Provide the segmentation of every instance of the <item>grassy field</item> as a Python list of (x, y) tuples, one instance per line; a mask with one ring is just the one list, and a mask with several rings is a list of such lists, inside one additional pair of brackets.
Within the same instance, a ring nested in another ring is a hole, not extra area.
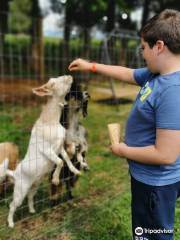
[[(33, 215), (28, 214), (26, 200), (21, 208), (17, 211), (15, 219), (16, 222), (15, 229), (11, 230), (6, 227), (6, 220), (8, 212), (8, 205), (11, 199), (12, 193), (12, 188), (7, 192), (6, 199), (1, 200), (0, 205), (0, 240), (10, 239), (11, 240), (19, 239), (23, 240), (38, 239), (44, 240), (48, 239), (65, 240), (131, 240), (130, 200), (130, 190), (128, 170), (126, 160), (113, 156), (108, 149), (109, 143), (107, 128), (107, 123), (114, 122), (121, 122), (123, 132), (128, 113), (131, 107), (131, 103), (112, 106), (98, 103), (92, 100), (89, 106), (89, 114), (87, 119), (83, 120), (83, 124), (87, 127), (89, 134), (89, 147), (88, 160), (90, 167), (90, 171), (84, 174), (79, 180), (74, 191), (74, 200), (60, 204), (54, 208), (50, 207), (48, 198), (49, 190), (49, 184), (46, 178), (40, 186), (36, 198), (36, 206), (37, 213)], [(39, 107), (33, 105), (32, 109), (18, 105), (14, 106), (9, 104), (0, 106), (0, 141), (8, 140), (16, 142), (20, 147), (22, 157), (25, 153), (28, 142), (30, 130), (35, 119), (39, 113)], [(175, 239), (180, 239), (180, 201), (178, 201), (176, 211), (176, 223), (175, 227), (176, 231)]]

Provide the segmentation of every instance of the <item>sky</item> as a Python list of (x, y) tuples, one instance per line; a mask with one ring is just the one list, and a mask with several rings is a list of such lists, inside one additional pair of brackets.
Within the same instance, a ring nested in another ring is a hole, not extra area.
[(43, 21), (43, 31), (44, 35), (54, 35), (54, 36), (58, 35), (62, 35), (62, 28), (60, 31), (60, 28), (59, 23), (63, 21), (63, 17), (56, 13), (54, 13), (50, 10), (50, 4), (48, 0), (39, 0), (40, 5), (43, 11), (49, 9), (48, 12), (48, 13), (45, 17)]

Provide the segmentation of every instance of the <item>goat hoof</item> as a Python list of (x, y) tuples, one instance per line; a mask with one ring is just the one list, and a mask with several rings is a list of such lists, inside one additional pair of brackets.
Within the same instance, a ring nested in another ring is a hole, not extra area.
[(73, 197), (72, 193), (67, 193), (65, 197), (66, 202), (67, 201), (72, 200), (74, 199), (74, 195)]
[(87, 167), (85, 167), (82, 169), (86, 172), (91, 170), (90, 169), (87, 165)]
[(55, 200), (50, 200), (50, 207), (53, 207), (58, 205), (59, 204), (59, 200), (57, 199), (53, 199)]
[(33, 209), (29, 211), (32, 215), (33, 214), (36, 213), (35, 209)]
[(79, 176), (83, 174), (79, 171), (77, 171), (76, 170), (75, 175), (78, 175)]
[(52, 183), (56, 186), (58, 186), (60, 182), (59, 179), (52, 179)]
[(14, 228), (14, 223), (13, 222), (9, 222), (8, 225), (9, 228)]

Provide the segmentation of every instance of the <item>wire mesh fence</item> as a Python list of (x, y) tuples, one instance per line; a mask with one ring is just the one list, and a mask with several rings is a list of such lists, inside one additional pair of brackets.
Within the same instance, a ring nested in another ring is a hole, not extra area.
[[(67, 68), (70, 62), (75, 58), (80, 57), (107, 64), (119, 64), (129, 66), (135, 68), (143, 65), (142, 59), (138, 52), (139, 38), (131, 32), (113, 32), (107, 35), (104, 39), (99, 41), (92, 39), (90, 45), (84, 45), (80, 38), (70, 39), (67, 44), (62, 39), (42, 36), (42, 28), (32, 36), (28, 33), (15, 33), (11, 31), (0, 32), (0, 132), (0, 142), (12, 142), (18, 145), (19, 151), (18, 163), (27, 157), (27, 150), (30, 145), (29, 141), (32, 134), (32, 129), (41, 112), (41, 106), (47, 102), (43, 98), (36, 97), (32, 92), (32, 88), (38, 87), (47, 82), (49, 78), (56, 77), (60, 75), (69, 74)], [(47, 171), (48, 175), (46, 174), (41, 182), (38, 186), (38, 191), (35, 197), (35, 206), (39, 211), (33, 216), (29, 216), (27, 202), (19, 206), (15, 215), (15, 223), (20, 223), (23, 225), (17, 224), (19, 228), (23, 227), (23, 234), (27, 236), (26, 225), (26, 221), (32, 222), (32, 229), (38, 227), (43, 224), (41, 219), (37, 227), (33, 225), (33, 219), (39, 215), (46, 219), (47, 214), (49, 214), (51, 207), (58, 203), (71, 198), (71, 190), (74, 186), (78, 177), (70, 171), (66, 165), (60, 173), (60, 186), (52, 186), (52, 170)], [(1, 194), (0, 207), (1, 212), (0, 217), (0, 236), (2, 236), (6, 228), (6, 221), (9, 210), (7, 208), (12, 200), (13, 194), (13, 190), (16, 179), (11, 178), (12, 183), (5, 178), (1, 182), (1, 186), (2, 190)], [(71, 102), (70, 107), (73, 113), (82, 108), (83, 94), (80, 89), (85, 90), (95, 76), (92, 74), (75, 74), (74, 77), (76, 84), (71, 93), (75, 102)], [(80, 154), (83, 162), (87, 153), (87, 146), (82, 152), (82, 146), (79, 141), (74, 150), (75, 156), (69, 157), (77, 169), (81, 168), (81, 161), (76, 154)], [(3, 151), (7, 153), (7, 157), (10, 161), (9, 153), (9, 149), (4, 147)], [(79, 123), (79, 119), (83, 118), (78, 116), (76, 120), (79, 128), (84, 128)], [(67, 116), (61, 119), (61, 124), (65, 126)], [(101, 81), (97, 78), (96, 84), (100, 85), (103, 82), (102, 86), (106, 80)], [(25, 179), (21, 179), (22, 190), (25, 185)], [(6, 170), (4, 161), (1, 169)], [(31, 164), (29, 160), (29, 174), (31, 171)], [(85, 131), (83, 129), (84, 138), (87, 142)], [(41, 19), (36, 19), (41, 26)], [(34, 145), (42, 144), (35, 141)], [(40, 172), (40, 167), (35, 170)], [(66, 115), (66, 109), (64, 109), (64, 115)], [(11, 239), (17, 238), (13, 235)], [(87, 104), (87, 95), (86, 97), (85, 101)], [(17, 164), (12, 169), (16, 169)], [(16, 175), (18, 181), (21, 180)], [(32, 176), (27, 176), (30, 180)], [(31, 182), (31, 187), (34, 183), (35, 182)], [(81, 88), (78, 85), (82, 83)], [(66, 149), (68, 152), (68, 143)], [(68, 123), (72, 127), (71, 122)], [(23, 164), (19, 167), (23, 168)], [(74, 142), (78, 141), (75, 138)]]

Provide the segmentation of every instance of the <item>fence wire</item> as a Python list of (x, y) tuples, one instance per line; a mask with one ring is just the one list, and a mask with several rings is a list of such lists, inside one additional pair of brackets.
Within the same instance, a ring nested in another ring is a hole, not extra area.
[[(49, 78), (61, 75), (68, 74), (68, 65), (74, 59), (79, 57), (98, 62), (108, 64), (124, 65), (135, 68), (143, 65), (143, 61), (138, 51), (139, 40), (137, 36), (127, 31), (114, 32), (107, 35), (104, 39), (99, 41), (92, 39), (90, 45), (83, 45), (81, 38), (74, 39), (70, 39), (69, 43), (64, 43), (63, 39), (50, 37), (45, 37), (39, 34), (33, 36), (27, 33), (15, 33), (11, 31), (2, 32), (1, 29), (0, 36), (0, 132), (0, 142), (14, 142), (19, 148), (19, 156), (20, 162), (24, 157), (28, 148), (31, 131), (34, 124), (40, 114), (42, 106), (46, 101), (35, 96), (32, 92), (32, 88), (37, 87), (45, 83)], [(21, 239), (28, 239), (28, 232), (33, 232), (33, 228), (39, 228), (43, 221), (40, 220), (38, 227), (33, 225), (33, 219), (39, 216), (46, 219), (55, 202), (50, 201), (51, 185), (51, 180), (49, 176), (45, 176), (38, 187), (38, 191), (35, 197), (35, 206), (37, 210), (36, 214), (32, 216), (28, 213), (26, 201), (20, 206), (15, 214), (15, 222), (22, 231)], [(6, 221), (8, 213), (8, 206), (12, 200), (13, 192), (13, 184), (4, 179), (1, 183), (0, 218), (0, 236), (6, 229)], [(76, 73), (74, 77), (77, 83), (82, 85), (81, 90), (88, 89), (88, 84), (95, 84), (90, 80), (96, 77), (92, 74), (82, 74)], [(55, 190), (58, 197), (56, 200), (60, 203), (66, 200), (67, 189), (64, 185)], [(72, 176), (62, 173), (61, 179), (62, 183), (68, 180), (72, 180)], [(96, 84), (99, 86), (104, 84), (108, 79), (97, 78)], [(30, 221), (32, 225), (30, 229), (26, 229), (26, 221)], [(43, 232), (41, 236), (35, 236), (39, 239), (43, 239)], [(17, 238), (12, 234), (11, 240)], [(75, 108), (79, 106), (76, 100)], [(79, 89), (77, 87), (76, 94), (78, 95)], [(22, 181), (22, 188), (24, 183)], [(62, 176), (65, 175), (66, 179)], [(12, 25), (13, 23), (9, 20)]]

